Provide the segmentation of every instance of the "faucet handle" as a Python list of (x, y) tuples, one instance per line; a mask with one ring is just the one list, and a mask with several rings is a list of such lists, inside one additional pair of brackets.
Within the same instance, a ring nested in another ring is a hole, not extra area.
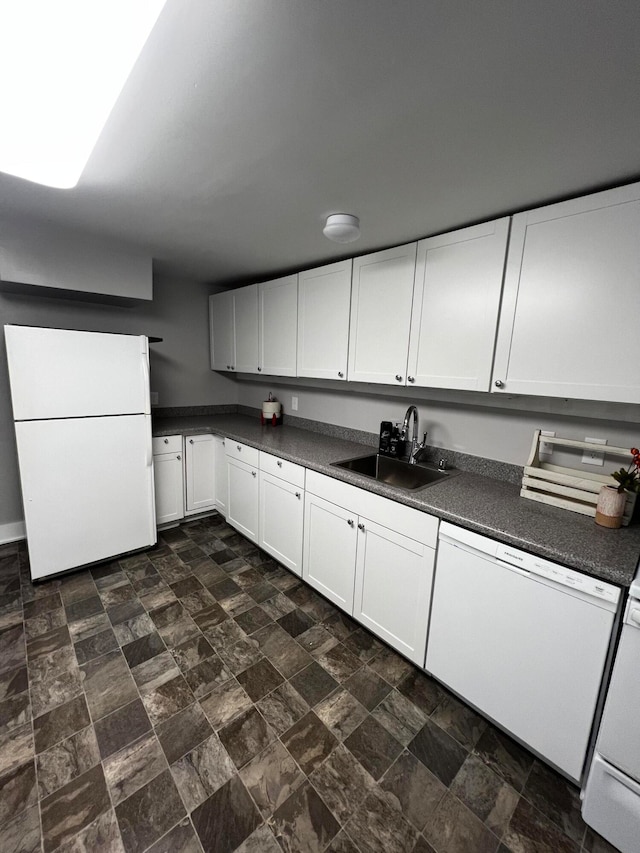
[(427, 431), (425, 431), (423, 435), (423, 439), (422, 444), (423, 447), (426, 446), (427, 438)]

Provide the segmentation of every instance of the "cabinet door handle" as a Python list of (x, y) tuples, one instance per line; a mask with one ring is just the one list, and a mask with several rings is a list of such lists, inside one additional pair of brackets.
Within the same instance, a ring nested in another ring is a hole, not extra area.
[(414, 383), (415, 381), (415, 377), (411, 376), (409, 376), (408, 375), (407, 380), (410, 383)]
[(398, 374), (396, 374), (395, 379), (400, 382), (401, 380), (402, 382), (402, 376)]
[(257, 476), (257, 472), (256, 471), (252, 471), (252, 476), (255, 478)]
[(295, 494), (296, 498), (300, 499), (301, 498), (301, 494), (300, 492), (296, 492)]
[(495, 381), (495, 387), (502, 388), (504, 385), (503, 381), (498, 379), (498, 380)]
[(350, 527), (353, 527), (354, 525), (354, 521), (353, 519), (349, 519), (348, 518), (347, 523)]
[(165, 438), (164, 441), (165, 444), (168, 444), (169, 443), (169, 439), (167, 438)]
[(177, 455), (176, 459), (177, 458), (179, 460), (181, 460), (182, 456), (181, 458), (181, 455)]
[(362, 523), (358, 523), (358, 528), (360, 531), (364, 531), (365, 529), (365, 525)]
[(189, 443), (193, 445), (194, 444), (194, 440), (192, 438), (191, 440), (190, 438)]
[(338, 371), (338, 376), (341, 378), (343, 378), (344, 374), (344, 372), (342, 371)]
[(282, 462), (281, 460), (277, 460), (277, 466), (281, 468), (282, 466)]

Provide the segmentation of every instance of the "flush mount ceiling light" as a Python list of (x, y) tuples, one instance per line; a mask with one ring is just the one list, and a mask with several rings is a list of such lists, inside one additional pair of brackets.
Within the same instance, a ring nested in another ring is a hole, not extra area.
[(0, 31), (3, 35), (0, 56), (0, 112), (2, 119), (0, 138), (0, 171), (51, 187), (70, 188), (76, 185), (104, 125), (164, 5), (164, 0), (19, 0), (15, 2), (0, 2)]
[(333, 214), (328, 216), (322, 233), (330, 240), (341, 243), (349, 243), (357, 240), (360, 236), (359, 217), (348, 214)]

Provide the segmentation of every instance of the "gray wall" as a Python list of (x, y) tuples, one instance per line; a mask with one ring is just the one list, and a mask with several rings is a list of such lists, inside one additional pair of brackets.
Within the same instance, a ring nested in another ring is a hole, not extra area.
[(207, 405), (237, 402), (237, 387), (235, 381), (210, 371), (208, 315), (208, 289), (201, 284), (183, 280), (160, 278), (154, 282), (154, 301), (124, 307), (79, 301), (63, 298), (17, 295), (0, 292), (0, 525), (23, 520), (4, 340), (4, 324), (10, 323), (150, 335), (163, 338), (163, 342), (151, 346), (150, 366), (152, 390), (159, 392), (159, 406)]
[[(429, 444), (518, 465), (525, 465), (531, 447), (533, 432), (537, 428), (554, 431), (560, 436), (582, 440), (586, 437), (607, 439), (609, 444), (623, 447), (640, 446), (640, 406), (544, 398), (500, 396), (473, 392), (440, 391), (414, 388), (408, 389), (363, 384), (323, 383), (309, 379), (301, 386), (299, 380), (271, 380), (242, 376), (238, 385), (238, 404), (257, 407), (271, 390), (282, 403), (284, 413), (377, 433), (381, 420), (401, 421), (409, 404), (416, 404), (419, 412), (420, 436), (427, 429)], [(298, 397), (298, 412), (292, 412), (291, 399), (294, 394)], [(600, 473), (604, 470), (590, 467), (586, 469)], [(553, 459), (558, 464), (567, 464), (565, 460)]]

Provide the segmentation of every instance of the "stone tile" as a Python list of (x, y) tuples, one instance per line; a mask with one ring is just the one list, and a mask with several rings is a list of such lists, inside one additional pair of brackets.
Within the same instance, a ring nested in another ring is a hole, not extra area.
[(69, 624), (69, 630), (73, 643), (79, 642), (108, 629), (111, 627), (111, 623), (106, 613), (102, 612), (76, 621)]
[(114, 631), (110, 628), (101, 632), (95, 634), (75, 644), (75, 653), (79, 664), (83, 664), (118, 648), (118, 644)]
[(43, 752), (55, 744), (69, 737), (89, 725), (91, 723), (85, 697), (81, 695), (36, 718), (33, 725), (35, 744), (35, 749), (37, 753)]
[(308, 703), (311, 707), (315, 705), (336, 689), (339, 685), (332, 677), (321, 665), (314, 661), (308, 666), (290, 679), (292, 685)]
[(431, 719), (461, 744), (465, 748), (471, 751), (489, 724), (478, 714), (451, 694), (447, 694), (432, 714)]
[(450, 853), (461, 853), (472, 850), (476, 853), (495, 853), (498, 842), (497, 837), (462, 803), (452, 794), (448, 792), (441, 801), (425, 830), (424, 835), (436, 850), (450, 851)]
[(170, 584), (171, 587), (177, 598), (181, 599), (190, 594), (204, 588), (200, 581), (194, 575), (189, 575), (189, 576), (177, 582)]
[(313, 712), (309, 711), (306, 715), (293, 725), (282, 737), (282, 741), (300, 766), (304, 773), (308, 775), (327, 758), (338, 744), (337, 739)]
[(135, 667), (130, 671), (137, 686), (141, 693), (150, 692), (156, 689), (165, 683), (181, 674), (174, 660), (169, 651), (166, 651), (151, 658)]
[(198, 703), (195, 703), (156, 727), (156, 733), (169, 763), (173, 763), (211, 735), (213, 730)]
[(303, 716), (308, 712), (309, 706), (296, 690), (287, 681), (256, 703), (258, 709), (268, 723), (278, 735), (281, 735)]
[(217, 582), (208, 588), (217, 601), (221, 601), (234, 595), (240, 592), (240, 588), (234, 580), (226, 576), (225, 578)]
[(305, 632), (315, 624), (314, 620), (300, 609), (295, 609), (277, 619), (278, 624), (292, 637), (296, 637)]
[(339, 745), (321, 765), (311, 773), (309, 780), (341, 825), (346, 823), (370, 793), (374, 790), (375, 784), (374, 780), (355, 757), (343, 745)]
[(24, 629), (22, 624), (17, 624), (0, 632), (0, 674), (25, 664), (26, 650)]
[(81, 668), (84, 678), (83, 684), (92, 718), (95, 721), (134, 700), (138, 694), (125, 660), (119, 651), (114, 651), (85, 664)]
[(371, 633), (362, 628), (358, 628), (356, 631), (349, 635), (344, 641), (344, 645), (365, 663), (375, 657), (384, 647)]
[(282, 674), (286, 678), (290, 678), (312, 662), (310, 655), (301, 648), (297, 642), (278, 625), (273, 624), (261, 629), (253, 634), (251, 639), (257, 641), (261, 651)]
[(421, 710), (398, 691), (394, 689), (382, 700), (372, 713), (375, 719), (379, 722), (401, 743), (406, 746), (420, 730), (428, 719), (428, 715)]
[(32, 759), (34, 755), (34, 738), (31, 724), (27, 723), (4, 734), (0, 734), (0, 776), (4, 776)]
[(219, 655), (225, 663), (228, 669), (236, 675), (264, 658), (257, 641), (250, 637), (244, 637), (232, 645), (224, 646), (219, 649)]
[(106, 608), (120, 605), (132, 600), (137, 599), (137, 595), (135, 590), (131, 584), (127, 582), (122, 585), (115, 587), (100, 593), (100, 597), (105, 607)]
[(280, 741), (275, 740), (241, 769), (240, 776), (250, 794), (257, 805), (264, 818), (271, 816), (274, 812), (304, 780), (305, 777), (287, 750)]
[(409, 752), (404, 751), (386, 772), (380, 783), (382, 789), (386, 792), (388, 801), (414, 826), (422, 831), (426, 824), (432, 817), (437, 807), (447, 791), (446, 786)]
[[(601, 836), (589, 827), (587, 827), (583, 844), (583, 850), (587, 853), (618, 853), (617, 849)], [(502, 853), (502, 851), (498, 851), (498, 853)]]
[(238, 776), (234, 776), (192, 812), (192, 820), (201, 842), (203, 849), (211, 853), (232, 853), (257, 827), (260, 823), (259, 813)]
[(563, 779), (556, 773), (539, 761), (535, 760), (525, 786), (523, 793), (527, 800), (531, 803), (547, 817), (567, 835), (579, 844), (582, 842), (586, 825), (581, 816), (581, 808), (580, 791), (576, 786)]
[(119, 645), (123, 646), (154, 632), (156, 627), (148, 615), (144, 613), (126, 621), (116, 624), (113, 629), (116, 638)]
[(340, 828), (336, 820), (311, 785), (307, 782), (302, 785), (279, 807), (270, 820), (269, 824), (284, 853), (319, 853), (324, 850)]
[(349, 692), (341, 688), (332, 693), (315, 706), (315, 712), (339, 741), (345, 740), (368, 716), (368, 710)]
[(245, 633), (249, 635), (271, 623), (272, 619), (260, 606), (256, 606), (235, 617), (237, 622)]
[(323, 623), (325, 628), (329, 631), (341, 642), (345, 639), (359, 627), (358, 623), (345, 614), (334, 609), (334, 611)]
[(23, 665), (10, 670), (7, 670), (0, 675), (0, 700), (4, 700), (20, 694), (27, 690), (28, 686), (27, 668)]
[(229, 616), (234, 617), (243, 613), (255, 606), (255, 601), (247, 594), (241, 591), (232, 596), (223, 599), (219, 602), (221, 607), (227, 612)]
[(118, 751), (150, 730), (151, 725), (143, 705), (139, 698), (95, 722), (94, 726), (100, 752), (103, 760)]
[(100, 815), (84, 829), (70, 840), (59, 847), (56, 853), (99, 853), (125, 853), (114, 811), (110, 809)]
[(265, 611), (274, 621), (279, 619), (283, 616), (296, 610), (295, 604), (284, 594), (279, 593), (266, 600), (262, 601), (261, 605)]
[(451, 783), (468, 755), (467, 751), (449, 735), (428, 719), (426, 724), (408, 745), (409, 750), (432, 772), (448, 787)]
[(129, 601), (114, 605), (108, 608), (107, 612), (109, 620), (114, 627), (119, 624), (129, 621), (134, 618), (145, 614), (145, 610), (141, 601), (134, 599), (129, 600)]
[(229, 647), (247, 637), (234, 620), (228, 618), (227, 620), (213, 627), (206, 630), (205, 635), (216, 651), (220, 652), (222, 648)]
[(190, 614), (194, 616), (203, 611), (210, 608), (216, 604), (215, 599), (207, 589), (202, 589), (180, 599), (186, 611)]
[(35, 659), (44, 655), (48, 655), (71, 643), (68, 626), (64, 623), (63, 625), (37, 637), (27, 643), (27, 655), (30, 662)]
[(148, 612), (177, 602), (175, 595), (168, 585), (164, 584), (148, 593), (139, 593), (141, 606)]
[(180, 675), (162, 684), (155, 690), (142, 694), (143, 703), (151, 721), (154, 726), (168, 719), (176, 713), (192, 704), (194, 700), (194, 695), (183, 676)]
[(444, 695), (441, 689), (435, 681), (415, 668), (412, 668), (411, 672), (399, 682), (398, 687), (399, 692), (426, 714), (430, 716), (442, 700)]
[(265, 824), (257, 829), (236, 849), (235, 853), (282, 853), (282, 849), (279, 845), (272, 833), (269, 827)]
[(220, 739), (237, 767), (240, 768), (246, 764), (256, 755), (275, 739), (276, 735), (258, 711), (252, 707), (225, 726), (219, 732)]
[(344, 687), (350, 692), (370, 711), (378, 705), (392, 689), (390, 685), (368, 667), (368, 666), (364, 666), (344, 682)]
[(369, 662), (369, 667), (390, 684), (395, 686), (414, 670), (414, 666), (392, 650), (385, 646), (375, 658)]
[[(499, 838), (508, 824), (519, 799), (518, 793), (475, 754), (471, 754), (467, 758), (457, 774), (451, 786), (451, 792), (460, 800), (496, 834)], [(584, 830), (583, 823), (580, 831)]]
[(38, 788), (39, 796), (43, 798), (49, 795), (89, 770), (100, 762), (100, 755), (94, 731), (92, 726), (87, 726), (44, 752), (40, 753), (37, 758)]
[[(60, 627), (66, 623), (66, 615), (64, 609), (61, 607), (31, 618), (25, 624), (25, 633), (27, 642), (41, 635), (46, 634), (55, 629)], [(20, 613), (20, 619), (22, 619), (22, 613)]]
[(30, 696), (28, 692), (12, 696), (0, 702), (0, 733), (5, 732), (29, 722), (32, 718)]
[(41, 805), (42, 830), (45, 853), (50, 853), (63, 843), (68, 841), (91, 823), (101, 814), (111, 808), (109, 796), (105, 782), (102, 767), (98, 764), (43, 800)]
[(197, 699), (203, 697), (209, 693), (218, 685), (228, 680), (232, 677), (232, 673), (226, 669), (223, 663), (217, 654), (213, 654), (204, 661), (186, 672), (184, 677)]
[(533, 758), (531, 754), (505, 734), (490, 724), (477, 743), (474, 751), (481, 759), (519, 792), (521, 791), (533, 764)]
[(247, 694), (234, 678), (217, 687), (206, 697), (200, 700), (200, 704), (211, 724), (216, 731), (220, 729), (252, 707), (253, 703)]
[(72, 622), (81, 619), (96, 615), (104, 610), (103, 603), (97, 594), (92, 596), (65, 606), (66, 613), (68, 622)]
[(343, 682), (362, 667), (362, 662), (341, 643), (335, 643), (331, 648), (319, 655), (314, 655), (317, 660), (332, 677), (339, 682)]
[(296, 637), (297, 642), (316, 659), (335, 647), (338, 643), (335, 637), (321, 625), (313, 625), (313, 626), (306, 631)]
[[(416, 831), (388, 801), (383, 792), (374, 788), (361, 807), (347, 823), (345, 829), (350, 839), (357, 839), (358, 848), (369, 853), (405, 853), (413, 849), (418, 836)], [(472, 853), (480, 853), (474, 849)], [(471, 853), (472, 847), (467, 853)]]
[(153, 732), (149, 732), (119, 751), (112, 754), (103, 762), (104, 773), (114, 806), (126, 799), (137, 790), (145, 785), (166, 769), (166, 760), (157, 738)]
[(91, 575), (87, 572), (82, 572), (63, 578), (60, 594), (63, 602), (65, 606), (93, 597), (97, 594), (97, 589)]
[(122, 651), (129, 666), (132, 669), (136, 666), (166, 651), (166, 648), (162, 639), (157, 632), (153, 632), (131, 642), (122, 647)]
[(217, 604), (215, 604), (207, 609), (198, 613), (192, 617), (202, 632), (219, 624), (229, 618), (227, 613)]
[(41, 831), (40, 818), (38, 806), (35, 805), (27, 809), (0, 828), (0, 849), (5, 853), (41, 853)]
[[(348, 836), (344, 830), (341, 830), (335, 837), (331, 843), (326, 849), (327, 853), (360, 853), (360, 849), (355, 844)], [(411, 852), (416, 853), (416, 848)]]
[(355, 756), (375, 779), (379, 779), (402, 751), (402, 745), (391, 736), (376, 720), (369, 715), (345, 741), (345, 745)]
[(268, 660), (264, 659), (256, 663), (237, 675), (237, 680), (245, 690), (252, 700), (255, 702), (262, 698), (282, 683), (284, 680), (283, 676), (278, 672)]
[(185, 815), (184, 808), (168, 768), (118, 805), (115, 810), (126, 853), (138, 853), (146, 849), (164, 835)]
[(27, 808), (38, 802), (38, 792), (36, 782), (36, 776), (35, 761), (31, 759), (0, 776), (0, 827)]
[(23, 613), (24, 619), (28, 620), (43, 613), (53, 610), (62, 606), (62, 600), (59, 591), (25, 603)]
[(186, 818), (179, 823), (169, 832), (149, 848), (147, 853), (202, 853), (202, 849), (196, 835), (190, 820)]
[(213, 734), (207, 739), (172, 765), (171, 770), (178, 789), (189, 812), (197, 807), (236, 774), (234, 765), (216, 734)]

